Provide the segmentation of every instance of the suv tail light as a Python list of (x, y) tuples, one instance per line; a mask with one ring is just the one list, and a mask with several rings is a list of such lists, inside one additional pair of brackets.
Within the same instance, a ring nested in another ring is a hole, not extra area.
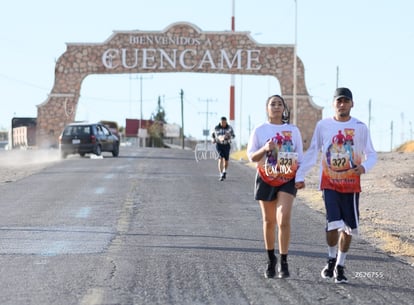
[(95, 135), (91, 135), (90, 140), (91, 138), (91, 143), (94, 144), (96, 143), (96, 136)]

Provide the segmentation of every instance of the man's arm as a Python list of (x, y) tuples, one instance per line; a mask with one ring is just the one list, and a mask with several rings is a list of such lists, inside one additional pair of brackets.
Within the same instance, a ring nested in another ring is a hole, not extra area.
[(295, 186), (299, 189), (305, 187), (304, 180), (305, 182), (305, 176), (310, 169), (316, 164), (320, 150), (322, 145), (322, 141), (319, 137), (319, 125), (318, 123), (313, 134), (310, 145), (308, 149), (303, 156), (302, 160), (296, 173), (295, 182), (296, 182)]
[(214, 128), (211, 134), (211, 137), (212, 143), (216, 143), (216, 132)]
[(235, 138), (234, 130), (231, 126), (231, 137), (232, 139)]

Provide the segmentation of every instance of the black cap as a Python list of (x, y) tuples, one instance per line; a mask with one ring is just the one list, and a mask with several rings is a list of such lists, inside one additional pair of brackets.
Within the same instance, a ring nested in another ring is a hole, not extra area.
[(341, 87), (343, 88), (338, 88), (335, 90), (334, 97), (335, 100), (339, 98), (344, 97), (348, 99), (353, 100), (352, 92), (347, 88)]
[(227, 121), (227, 119), (224, 115), (222, 118), (221, 116), (221, 120)]

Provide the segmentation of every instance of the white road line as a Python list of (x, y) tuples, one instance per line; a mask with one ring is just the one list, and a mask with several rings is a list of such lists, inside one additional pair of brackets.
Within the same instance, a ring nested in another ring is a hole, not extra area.
[(80, 209), (79, 210), (76, 215), (76, 218), (88, 218), (90, 214), (92, 209), (89, 207), (83, 207)]
[(103, 300), (103, 289), (99, 288), (91, 288), (93, 289), (89, 289), (87, 294), (84, 296), (79, 304), (82, 305), (92, 305), (101, 304)]
[(103, 194), (105, 192), (105, 188), (103, 187), (99, 187), (95, 189), (95, 194)]

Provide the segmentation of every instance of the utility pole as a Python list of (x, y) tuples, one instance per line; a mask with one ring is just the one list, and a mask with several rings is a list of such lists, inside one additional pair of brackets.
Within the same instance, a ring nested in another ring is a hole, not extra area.
[(339, 86), (339, 66), (337, 66), (336, 71), (336, 88), (340, 87)]
[(183, 99), (184, 93), (182, 88), (180, 92), (181, 100), (181, 122), (182, 126), (181, 131), (182, 145), (182, 149), (186, 148), (185, 147), (184, 134), (184, 110)]
[(369, 111), (368, 126), (368, 127), (370, 131), (371, 119), (371, 98), (369, 101)]
[(206, 151), (208, 147), (207, 143), (208, 143), (209, 130), (208, 118), (209, 120), (209, 115), (213, 114), (217, 114), (213, 112), (209, 112), (209, 103), (213, 101), (211, 99), (207, 99), (205, 100), (200, 100), (201, 102), (205, 102), (206, 104), (206, 110), (204, 113), (206, 116), (206, 126), (204, 130), (203, 129), (203, 134), (205, 137), (205, 145)]
[(152, 79), (152, 76), (147, 78), (143, 78), (143, 76), (141, 75), (139, 76), (140, 82), (140, 119), (139, 126), (140, 130), (142, 126), (143, 114), (143, 104), (142, 106), (143, 100), (143, 79), (148, 79)]
[(293, 72), (293, 124), (296, 125), (297, 123), (297, 0), (295, 0), (295, 18), (294, 37), (295, 41), (294, 43)]
[[(140, 145), (142, 134), (142, 129), (143, 111), (143, 80), (146, 79), (151, 79), (154, 77), (148, 77), (144, 78), (141, 73), (141, 75), (134, 79), (139, 79), (140, 81), (140, 116), (138, 130), (138, 134), (139, 146), (142, 146)], [(145, 144), (145, 139), (144, 142)], [(143, 146), (145, 146), (144, 144)], [(131, 80), (131, 77), (130, 78)]]
[(250, 140), (251, 130), (251, 117), (249, 114), (248, 119), (248, 130), (249, 132), (248, 133), (249, 137), (248, 137)]
[(239, 134), (238, 136), (239, 140), (239, 150), (241, 150), (242, 146), (242, 107), (243, 85), (243, 77), (241, 74), (240, 79), (240, 107), (239, 114), (240, 112), (239, 125)]
[(404, 128), (405, 130), (404, 114), (405, 113), (401, 112), (401, 143), (402, 145), (405, 141), (405, 137)]
[[(235, 75), (231, 73), (230, 97), (229, 117), (230, 125), (233, 126), (235, 122)], [(231, 31), (235, 33), (235, 0), (232, 0), (232, 8), (231, 27)]]
[(391, 144), (390, 151), (394, 150), (393, 149), (392, 146), (393, 148), (393, 121), (391, 121), (391, 129), (390, 127), (391, 135)]

